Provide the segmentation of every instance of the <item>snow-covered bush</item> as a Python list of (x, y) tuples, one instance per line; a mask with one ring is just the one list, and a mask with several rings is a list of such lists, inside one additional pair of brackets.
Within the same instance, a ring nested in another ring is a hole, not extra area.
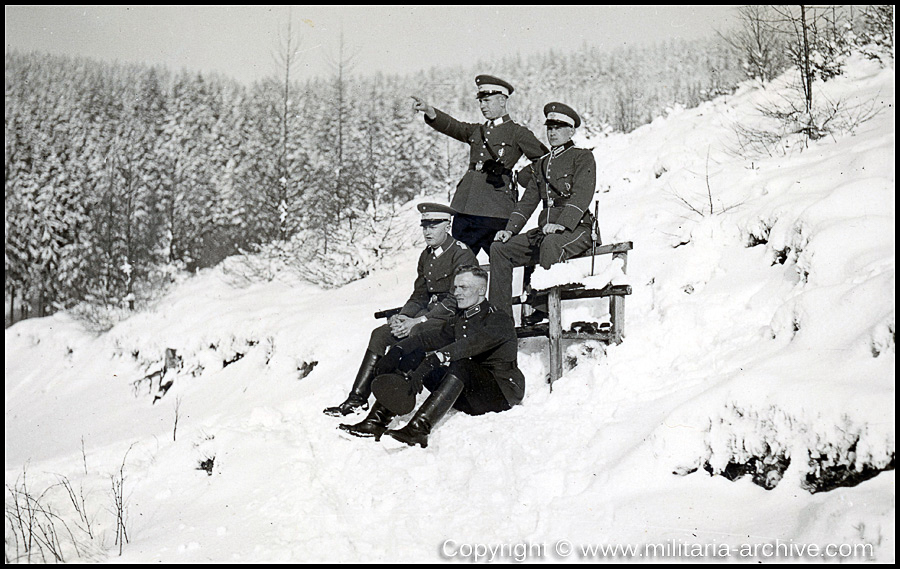
[(711, 418), (705, 436), (707, 451), (700, 459), (700, 466), (711, 474), (724, 476), (732, 481), (749, 474), (754, 483), (767, 489), (773, 489), (781, 481), (789, 467), (793, 466), (797, 473), (800, 486), (812, 493), (855, 485), (876, 475), (880, 472), (894, 469), (894, 442), (892, 437), (846, 415), (836, 424), (824, 419), (811, 420), (788, 412), (776, 405), (759, 408), (730, 403), (723, 411)]

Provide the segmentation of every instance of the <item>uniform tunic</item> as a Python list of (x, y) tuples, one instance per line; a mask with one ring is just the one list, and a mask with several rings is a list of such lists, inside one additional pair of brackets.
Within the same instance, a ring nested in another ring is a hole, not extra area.
[[(515, 206), (518, 194), (511, 171), (523, 154), (533, 161), (548, 151), (529, 129), (510, 120), (508, 115), (483, 124), (462, 122), (435, 108), (436, 116), (433, 120), (425, 116), (426, 123), (436, 130), (470, 145), (469, 168), (459, 183), (450, 205), (457, 212), (468, 215), (508, 219)], [(502, 174), (503, 186), (498, 188), (487, 181), (487, 173), (481, 170), (485, 163), (493, 159), (491, 152), (487, 149), (482, 138), (482, 131), (491, 149), (506, 171)]]
[(424, 316), (430, 319), (448, 320), (456, 313), (456, 298), (450, 293), (453, 283), (454, 273), (457, 268), (464, 265), (478, 265), (477, 259), (470, 249), (464, 244), (447, 235), (446, 239), (437, 249), (427, 248), (420, 254), (417, 267), (417, 276), (412, 294), (403, 307), (400, 314), (415, 318)]
[[(487, 374), (510, 407), (522, 402), (525, 390), (524, 376), (517, 366), (517, 337), (512, 321), (502, 313), (498, 312), (486, 301), (458, 312), (440, 328), (428, 330), (399, 344), (404, 353), (419, 351), (444, 351), (449, 357), (447, 364), (451, 371), (471, 369), (473, 365), (478, 367), (478, 371)], [(469, 389), (463, 394), (474, 402), (478, 399), (479, 394)], [(469, 388), (472, 378), (460, 377)], [(479, 387), (488, 392), (483, 383)]]
[(539, 215), (538, 228), (550, 223), (563, 225), (567, 230), (572, 231), (580, 224), (591, 224), (591, 218), (587, 214), (595, 192), (596, 178), (596, 166), (594, 157), (590, 150), (575, 148), (571, 141), (561, 147), (544, 156), (537, 162), (523, 169), (518, 176), (526, 190), (511, 217), (506, 229), (517, 235), (527, 222), (539, 203), (543, 202), (544, 208)]
[[(500, 311), (512, 316), (512, 273), (514, 267), (537, 264), (546, 269), (586, 250), (591, 246), (591, 217), (589, 210), (595, 192), (596, 176), (596, 164), (591, 151), (577, 148), (570, 141), (521, 171), (518, 181), (527, 187), (505, 229), (515, 234), (506, 243), (496, 242), (491, 249), (490, 301)], [(538, 227), (525, 234), (519, 234), (540, 202), (543, 206), (538, 219)], [(543, 235), (542, 228), (549, 223), (562, 225), (565, 229), (558, 233)]]
[[(478, 265), (477, 259), (471, 250), (464, 244), (447, 235), (443, 243), (436, 249), (427, 246), (420, 255), (417, 267), (417, 275), (413, 292), (399, 313), (415, 319), (424, 316), (429, 320), (413, 327), (410, 334), (414, 335), (430, 328), (438, 327), (452, 317), (456, 311), (456, 298), (450, 294), (455, 270), (462, 265)], [(393, 336), (389, 323), (375, 328), (370, 337), (368, 349), (379, 355), (383, 355), (388, 348), (399, 340)]]

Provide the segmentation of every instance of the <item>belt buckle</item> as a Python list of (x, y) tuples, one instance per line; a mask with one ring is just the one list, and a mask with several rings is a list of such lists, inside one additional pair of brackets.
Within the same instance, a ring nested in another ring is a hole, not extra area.
[(475, 165), (475, 170), (479, 172), (481, 172), (483, 168), (484, 162), (480, 161), (478, 161)]
[(438, 296), (437, 294), (433, 294), (431, 297), (430, 303), (433, 304), (438, 302)]
[(552, 198), (548, 197), (548, 206), (552, 208), (553, 207), (554, 207), (555, 200)]

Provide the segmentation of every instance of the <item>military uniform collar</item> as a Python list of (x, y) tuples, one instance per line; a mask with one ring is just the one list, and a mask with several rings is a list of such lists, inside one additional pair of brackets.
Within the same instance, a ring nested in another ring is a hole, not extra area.
[(495, 127), (500, 125), (511, 120), (508, 114), (503, 116), (496, 119), (490, 120), (486, 123), (490, 127)]
[(488, 302), (485, 300), (480, 303), (473, 306), (465, 310), (464, 315), (466, 318), (470, 318), (475, 315), (483, 311), (489, 311), (490, 309)]
[(432, 253), (435, 257), (439, 257), (441, 255), (451, 247), (456, 240), (448, 233), (445, 239), (439, 246), (430, 248)]
[(570, 148), (574, 147), (574, 143), (571, 139), (562, 145), (552, 148), (550, 153), (552, 157), (556, 157)]

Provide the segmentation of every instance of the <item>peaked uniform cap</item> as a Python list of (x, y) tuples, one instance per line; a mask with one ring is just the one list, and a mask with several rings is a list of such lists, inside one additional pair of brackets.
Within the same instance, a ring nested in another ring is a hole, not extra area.
[(569, 106), (559, 102), (552, 102), (545, 105), (543, 111), (546, 118), (545, 125), (552, 124), (563, 124), (576, 128), (580, 126), (581, 120), (578, 114)]
[(417, 393), (410, 379), (396, 372), (377, 376), (372, 383), (372, 392), (378, 401), (391, 412), (402, 416), (412, 411), (415, 407)]
[(450, 221), (452, 216), (456, 214), (456, 211), (446, 205), (431, 202), (418, 203), (417, 208), (421, 214), (421, 218), (423, 222), (428, 221)]
[(511, 84), (504, 80), (490, 75), (478, 75), (475, 79), (476, 84), (478, 87), (478, 96), (486, 96), (490, 94), (499, 93), (508, 96), (514, 92), (514, 88)]

